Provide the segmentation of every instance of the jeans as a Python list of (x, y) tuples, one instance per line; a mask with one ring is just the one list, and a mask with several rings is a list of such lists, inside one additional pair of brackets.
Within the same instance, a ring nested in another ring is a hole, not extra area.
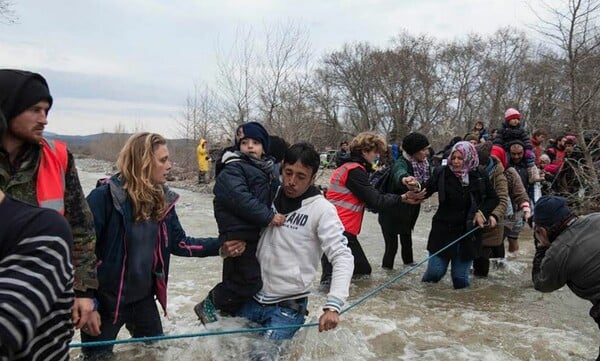
[[(304, 325), (306, 315), (305, 311), (307, 306), (307, 298), (298, 301), (299, 309), (294, 309), (287, 307), (280, 306), (279, 304), (262, 304), (253, 299), (246, 302), (238, 312), (237, 316), (243, 317), (260, 325), (260, 327), (273, 327), (295, 325)], [(282, 340), (291, 339), (300, 327), (295, 328), (291, 328), (275, 329), (264, 331), (263, 335), (267, 338), (273, 340)]]
[(446, 273), (449, 263), (452, 262), (451, 271), (452, 282), (455, 289), (460, 289), (469, 287), (470, 283), (469, 278), (469, 273), (472, 262), (472, 260), (462, 260), (458, 250), (451, 259), (446, 259), (438, 255), (430, 258), (428, 262), (427, 268), (422, 278), (422, 282), (430, 282), (437, 283), (443, 278)]
[[(163, 335), (163, 331), (159, 313), (153, 296), (150, 296), (138, 302), (120, 307), (118, 317), (116, 323), (114, 321), (114, 312), (104, 312), (101, 305), (99, 311), (101, 318), (101, 325), (100, 329), (101, 333), (99, 336), (91, 336), (81, 331), (81, 342), (86, 342), (115, 340), (120, 330), (124, 324), (134, 338), (144, 337), (159, 336)], [(85, 347), (82, 350), (86, 360), (103, 359), (111, 355), (113, 347), (111, 344), (107, 346)]]

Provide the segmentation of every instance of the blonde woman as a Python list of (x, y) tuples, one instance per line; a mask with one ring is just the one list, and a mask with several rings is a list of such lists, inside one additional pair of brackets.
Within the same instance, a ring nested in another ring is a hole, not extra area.
[[(336, 169), (332, 175), (326, 195), (327, 199), (333, 203), (345, 229), (344, 234), (348, 240), (348, 246), (351, 250), (354, 257), (354, 276), (370, 275), (372, 270), (371, 266), (357, 238), (361, 228), (365, 206), (378, 211), (382, 209), (397, 207), (401, 202), (413, 204), (418, 204), (425, 193), (420, 194), (411, 192), (401, 194), (382, 194), (369, 183), (369, 173), (373, 172), (373, 163), (387, 148), (386, 141), (382, 135), (371, 132), (364, 132), (359, 134), (350, 142), (350, 157)], [(324, 290), (329, 287), (331, 281), (332, 265), (324, 255), (322, 261), (323, 273), (321, 279), (321, 285)]]
[[(157, 336), (164, 334), (155, 298), (160, 303), (166, 315), (166, 295), (170, 253), (181, 256), (204, 257), (218, 254), (219, 243), (217, 238), (193, 238), (187, 236), (178, 219), (175, 208), (179, 196), (165, 185), (171, 166), (166, 140), (159, 134), (143, 132), (132, 135), (121, 150), (117, 163), (119, 173), (106, 180), (90, 193), (87, 199), (93, 214), (97, 239), (96, 250), (99, 287), (94, 296), (97, 307), (90, 320), (81, 330), (82, 342), (114, 340), (122, 326), (126, 325), (133, 337)], [(82, 348), (86, 357), (112, 353), (112, 346)]]

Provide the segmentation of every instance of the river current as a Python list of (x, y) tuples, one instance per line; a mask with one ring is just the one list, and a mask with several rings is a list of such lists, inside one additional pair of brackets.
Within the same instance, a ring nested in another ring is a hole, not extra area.
[[(321, 333), (314, 327), (303, 328), (289, 345), (283, 360), (484, 360), (488, 361), (519, 360), (592, 360), (597, 356), (600, 334), (597, 325), (588, 315), (591, 304), (574, 296), (566, 286), (548, 295), (533, 290), (531, 279), (531, 263), (534, 250), (530, 231), (526, 228), (521, 235), (519, 252), (491, 270), (488, 278), (472, 280), (472, 287), (462, 290), (453, 290), (448, 274), (439, 284), (427, 284), (420, 282), (426, 263), (408, 273), (390, 286), (341, 316), (341, 322), (336, 330)], [(168, 318), (162, 318), (165, 335), (177, 335), (247, 328), (242, 319), (226, 318), (206, 328), (197, 321), (192, 309), (221, 278), (221, 257), (201, 258), (185, 258), (172, 256), (170, 269)], [(115, 359), (121, 361), (148, 360), (245, 360), (256, 339), (252, 334), (232, 334), (161, 341), (153, 345), (135, 344), (115, 345)], [(353, 281), (348, 302), (352, 303), (405, 270), (398, 253), (394, 272), (380, 268), (384, 245), (376, 214), (366, 213), (359, 239), (373, 268), (372, 277)], [(212, 195), (176, 189), (181, 196), (177, 206), (178, 217), (189, 236), (217, 236), (217, 230), (212, 207)], [(435, 205), (429, 201), (424, 204), (413, 235), (415, 262), (427, 258), (426, 241)], [(325, 295), (318, 292), (316, 280), (315, 290), (309, 298), (310, 314), (306, 322), (317, 322)], [(103, 174), (80, 171), (80, 177), (86, 196)], [(73, 348), (70, 356), (80, 359), (80, 349)], [(129, 338), (124, 327), (118, 338)], [(73, 342), (79, 342), (78, 331)]]

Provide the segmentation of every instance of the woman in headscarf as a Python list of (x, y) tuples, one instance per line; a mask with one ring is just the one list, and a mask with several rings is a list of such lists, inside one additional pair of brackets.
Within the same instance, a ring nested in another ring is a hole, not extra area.
[[(427, 246), (430, 256), (439, 251), (474, 227), (482, 228), (493, 210), (497, 205), (499, 200), (487, 176), (481, 173), (478, 169), (479, 162), (476, 149), (470, 142), (460, 141), (452, 147), (448, 160), (447, 166), (438, 167), (425, 185), (427, 198), (437, 191), (439, 200), (439, 207), (433, 218)], [(439, 254), (430, 257), (422, 282), (439, 282), (445, 274), (450, 263), (452, 263), (451, 274), (453, 285), (456, 290), (470, 286), (469, 273), (473, 259), (477, 257), (481, 246), (480, 231), (476, 231), (468, 237), (464, 238)]]

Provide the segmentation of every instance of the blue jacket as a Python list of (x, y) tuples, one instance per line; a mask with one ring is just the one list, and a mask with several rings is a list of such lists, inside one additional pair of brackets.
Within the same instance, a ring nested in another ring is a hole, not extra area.
[(168, 206), (164, 216), (158, 223), (151, 221), (133, 224), (132, 205), (126, 192), (122, 187), (122, 179), (118, 173), (96, 188), (88, 195), (87, 200), (93, 214), (97, 240), (96, 244), (97, 268), (99, 284), (96, 296), (99, 302), (99, 310), (105, 312), (114, 312), (114, 319), (117, 320), (120, 307), (140, 300), (149, 296), (156, 296), (166, 314), (167, 288), (170, 254), (181, 256), (202, 257), (218, 255), (219, 241), (215, 238), (195, 238), (187, 236), (179, 221), (175, 209), (175, 204), (180, 196), (165, 187)]
[(273, 164), (272, 160), (260, 160), (254, 159), (238, 151), (225, 153), (222, 160), (224, 167), (217, 177), (213, 192), (215, 196), (214, 201), (214, 213), (218, 226), (220, 241), (235, 240), (244, 240), (248, 242), (258, 242), (259, 235), (261, 228), (268, 226), (275, 214), (271, 207), (276, 182), (272, 172)]

